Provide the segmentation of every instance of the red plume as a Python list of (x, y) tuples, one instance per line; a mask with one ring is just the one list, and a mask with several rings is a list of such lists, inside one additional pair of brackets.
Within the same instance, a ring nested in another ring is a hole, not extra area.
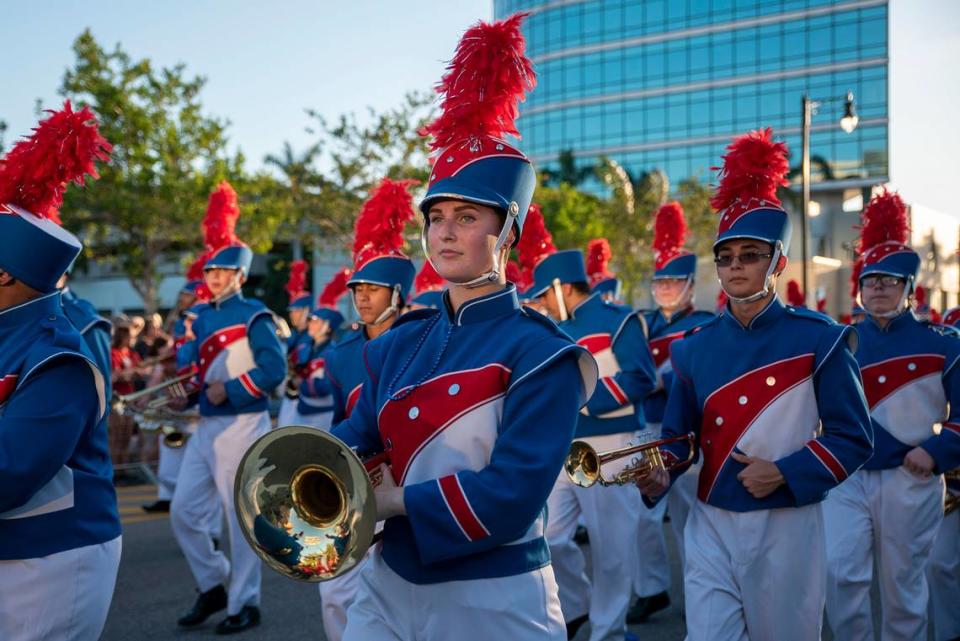
[(509, 260), (505, 268), (505, 274), (507, 281), (515, 284), (518, 290), (522, 290), (525, 289), (523, 281), (523, 275), (519, 266), (515, 261)]
[(803, 292), (800, 287), (799, 283), (796, 280), (792, 279), (788, 282), (787, 291), (787, 300), (790, 305), (796, 307), (805, 307), (805, 297)]
[(414, 281), (414, 290), (418, 293), (441, 290), (445, 281), (437, 272), (429, 260), (425, 260)]
[(754, 131), (738, 137), (727, 147), (727, 154), (723, 156), (724, 164), (719, 173), (720, 183), (715, 194), (711, 199), (710, 204), (718, 212), (724, 211), (738, 203), (740, 208), (746, 208), (751, 200), (762, 200), (777, 206), (781, 203), (776, 194), (777, 188), (790, 184), (786, 178), (789, 168), (786, 143), (773, 141), (771, 128)]
[(519, 264), (522, 271), (532, 275), (534, 269), (542, 258), (557, 251), (550, 233), (546, 228), (540, 205), (531, 203), (524, 225), (524, 229), (519, 241), (516, 246)]
[(354, 261), (357, 268), (373, 257), (388, 254), (398, 254), (403, 244), (403, 231), (405, 226), (415, 215), (412, 205), (412, 197), (408, 190), (412, 186), (420, 183), (415, 180), (393, 180), (385, 178), (372, 191), (369, 197), (362, 206), (356, 221), (353, 254)]
[(440, 150), (456, 142), (471, 138), (486, 136), (501, 138), (508, 134), (519, 137), (515, 123), (518, 113), (518, 104), (537, 83), (532, 63), (525, 55), (525, 41), (519, 26), (527, 14), (517, 13), (506, 19), (491, 23), (479, 22), (467, 30), (461, 38), (454, 56), (436, 89), (442, 96), (440, 116), (420, 131), (421, 135), (432, 135), (431, 149)]
[(186, 279), (189, 281), (204, 281), (204, 267), (210, 256), (210, 251), (204, 251), (198, 256), (188, 269), (186, 273)]
[(335, 308), (338, 300), (347, 290), (347, 283), (352, 273), (349, 268), (343, 268), (336, 273), (326, 285), (319, 296), (317, 301), (318, 307)]
[(222, 181), (210, 195), (207, 210), (202, 225), (206, 245), (208, 249), (215, 250), (242, 243), (234, 232), (240, 213), (237, 194), (233, 187), (226, 181)]
[(291, 264), (289, 277), (285, 289), (289, 296), (291, 302), (295, 299), (302, 295), (307, 291), (306, 286), (307, 275), (306, 274), (308, 266), (304, 259), (294, 260)]
[(201, 283), (194, 289), (195, 304), (210, 301), (213, 297), (212, 293), (209, 289), (206, 283)]
[(722, 310), (726, 307), (728, 301), (728, 297), (726, 293), (721, 289), (717, 296), (716, 301), (716, 309), (718, 312)]
[(942, 317), (940, 313), (935, 309), (930, 307), (929, 313), (930, 321), (935, 324), (942, 324)]
[(909, 228), (906, 206), (898, 194), (884, 188), (881, 192), (874, 196), (861, 213), (860, 238), (857, 247), (858, 257), (853, 266), (851, 277), (851, 297), (856, 298), (859, 288), (859, 279), (863, 266), (863, 253), (881, 243), (891, 241), (905, 244), (908, 240)]
[(83, 186), (87, 175), (95, 179), (99, 177), (96, 171), (96, 161), (107, 161), (112, 147), (99, 133), (94, 115), (88, 106), (74, 113), (70, 101), (66, 101), (61, 111), (47, 110), (52, 115), (35, 127), (31, 136), (17, 143), (0, 163), (0, 204), (7, 203), (16, 205), (38, 216), (59, 220), (58, 212), (66, 186), (71, 182)]
[(659, 253), (672, 253), (683, 247), (687, 236), (687, 227), (682, 207), (679, 202), (673, 201), (665, 204), (659, 208), (655, 215), (653, 249)]
[(599, 238), (589, 241), (587, 248), (586, 265), (586, 271), (591, 284), (609, 278), (615, 277), (608, 269), (608, 264), (612, 254), (607, 238)]

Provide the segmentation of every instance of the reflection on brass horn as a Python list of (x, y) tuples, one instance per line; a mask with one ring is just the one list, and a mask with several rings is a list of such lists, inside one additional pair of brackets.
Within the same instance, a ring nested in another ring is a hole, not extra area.
[[(573, 441), (564, 465), (565, 471), (570, 481), (581, 487), (590, 487), (599, 482), (600, 486), (621, 485), (633, 482), (647, 475), (654, 469), (660, 468), (669, 471), (691, 462), (695, 452), (695, 437), (693, 433), (681, 436), (647, 442), (601, 453), (597, 453), (593, 447), (584, 441)], [(686, 460), (669, 464), (665, 463), (659, 448), (664, 445), (678, 442), (688, 442), (689, 454)], [(633, 457), (630, 463), (610, 479), (604, 477), (601, 469), (604, 464), (630, 456)]]
[(347, 445), (328, 433), (305, 426), (285, 426), (272, 431), (259, 438), (244, 455), (235, 478), (235, 506), (241, 530), (254, 551), (273, 569), (290, 578), (310, 582), (318, 582), (333, 579), (357, 567), (373, 540), (376, 515), (372, 481), (363, 463)]

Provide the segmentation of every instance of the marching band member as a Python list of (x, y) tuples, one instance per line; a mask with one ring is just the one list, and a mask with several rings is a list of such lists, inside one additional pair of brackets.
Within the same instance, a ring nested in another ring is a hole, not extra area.
[(288, 363), (287, 378), (277, 420), (277, 426), (297, 424), (299, 420), (298, 413), (300, 387), (305, 377), (307, 362), (300, 360), (302, 356), (308, 356), (312, 342), (307, 330), (311, 310), (312, 298), (311, 294), (306, 288), (307, 263), (303, 260), (294, 260), (291, 264), (289, 278), (285, 288), (289, 296), (289, 304), (287, 308), (291, 333), (286, 342), (287, 365)]
[(337, 302), (347, 290), (346, 284), (351, 273), (347, 268), (337, 272), (318, 297), (317, 306), (310, 313), (307, 328), (308, 339), (299, 346), (301, 353), (297, 360), (304, 364), (303, 378), (300, 386), (297, 410), (297, 424), (306, 425), (329, 430), (333, 414), (333, 398), (331, 386), (326, 374), (326, 353), (333, 344), (333, 340), (344, 320), (343, 316), (337, 307)]
[(500, 22), (476, 25), (465, 33), (442, 84), (444, 113), (426, 129), (438, 151), (426, 196), (420, 206), (424, 216), (423, 241), (430, 261), (448, 284), (441, 309), (408, 312), (387, 332), (366, 344), (362, 357), (369, 372), (351, 416), (332, 431), (362, 454), (386, 450), (391, 460), (376, 491), (377, 517), (386, 520), (382, 540), (361, 570), (358, 597), (350, 609), (344, 638), (348, 641), (418, 639), (425, 641), (449, 639), (453, 631), (468, 639), (565, 639), (565, 633), (544, 533), (544, 504), (570, 444), (579, 407), (592, 392), (596, 374), (594, 361), (546, 318), (520, 308), (514, 286), (506, 284), (503, 270), (511, 246), (520, 237), (535, 183), (535, 173), (527, 158), (499, 136), (512, 133), (517, 99), (534, 81), (531, 63), (524, 55), (519, 15)]
[[(673, 373), (669, 356), (672, 344), (690, 330), (712, 319), (714, 314), (694, 309), (693, 302), (697, 261), (697, 256), (684, 248), (687, 236), (687, 228), (682, 206), (677, 202), (667, 202), (655, 213), (653, 248), (656, 252), (651, 293), (657, 308), (645, 314), (652, 357), (657, 370), (657, 385), (644, 402), (644, 411), (649, 429), (659, 437), (668, 394), (672, 386)], [(647, 581), (638, 582), (636, 592), (640, 598), (628, 615), (628, 623), (641, 623), (653, 613), (668, 606), (669, 569), (662, 526), (662, 509), (655, 508), (644, 513), (657, 517), (641, 521), (649, 524), (646, 529), (641, 529), (638, 544), (643, 560), (650, 559), (650, 568), (640, 565), (641, 576), (647, 575)], [(684, 552), (683, 535), (687, 517), (696, 499), (696, 485), (700, 467), (698, 462), (674, 482), (665, 501), (657, 504), (669, 508), (671, 530), (675, 538), (683, 567)]]
[[(591, 293), (583, 253), (578, 250), (556, 251), (548, 234), (542, 238), (531, 232), (540, 231), (529, 223), (542, 219), (535, 205), (528, 215), (528, 226), (517, 250), (526, 255), (532, 243), (539, 254), (530, 295), (537, 298), (568, 335), (593, 354), (598, 366), (601, 383), (580, 413), (574, 436), (589, 443), (599, 452), (625, 447), (645, 425), (641, 402), (653, 388), (656, 377), (645, 334), (647, 328), (637, 312), (604, 301), (599, 293)], [(626, 619), (638, 565), (645, 561), (637, 557), (637, 538), (643, 506), (636, 489), (626, 486), (589, 490), (577, 486), (562, 472), (557, 478), (547, 503), (549, 518), (546, 531), (569, 639), (589, 617), (592, 641), (625, 639)], [(583, 553), (573, 539), (579, 517), (582, 516), (591, 542), (592, 581), (586, 577)], [(653, 533), (662, 539), (662, 520)]]
[[(365, 358), (366, 345), (389, 330), (404, 312), (404, 306), (414, 279), (415, 268), (412, 262), (402, 251), (404, 225), (415, 217), (409, 188), (416, 182), (409, 180), (396, 181), (384, 178), (363, 205), (355, 223), (353, 252), (354, 268), (347, 281), (360, 322), (357, 328), (347, 334), (326, 353), (325, 373), (333, 393), (333, 423), (338, 423), (351, 415), (369, 375), (369, 365)], [(359, 572), (355, 571), (319, 584), (325, 633), (331, 641), (340, 641), (348, 621), (346, 613), (353, 602), (359, 586)]]
[(6, 641), (87, 640), (100, 637), (112, 597), (121, 553), (121, 532), (107, 441), (106, 420), (106, 380), (80, 333), (65, 316), (57, 283), (82, 249), (78, 239), (46, 216), (58, 208), (68, 181), (83, 185), (85, 175), (95, 175), (95, 160), (105, 160), (112, 147), (100, 136), (87, 107), (74, 113), (69, 102), (38, 125), (31, 137), (18, 142), (0, 162), (0, 373), (0, 487), (0, 637)]
[[(260, 562), (244, 540), (233, 507), (234, 480), (239, 462), (253, 441), (270, 429), (267, 401), (269, 392), (282, 382), (285, 368), (283, 348), (278, 339), (272, 313), (257, 300), (244, 298), (240, 290), (252, 261), (252, 251), (236, 237), (234, 229), (239, 213), (236, 192), (224, 181), (212, 195), (204, 225), (211, 254), (204, 267), (205, 283), (212, 295), (211, 301), (192, 324), (193, 346), (186, 358), (197, 366), (201, 385), (199, 429), (188, 442), (171, 506), (171, 526), (201, 592), (192, 609), (177, 621), (180, 626), (198, 626), (212, 614), (226, 607), (228, 616), (216, 628), (218, 633), (238, 632), (259, 624)], [(229, 519), (230, 557), (213, 548), (206, 517), (218, 498)]]
[[(773, 142), (770, 129), (741, 136), (728, 147), (719, 187), (710, 204), (721, 213), (714, 251), (720, 283), (730, 300), (722, 315), (695, 328), (670, 347), (674, 376), (661, 427), (664, 438), (695, 432), (703, 463), (698, 482), (698, 500), (690, 512), (685, 531), (685, 586), (687, 639), (819, 640), (827, 579), (820, 500), (868, 459), (872, 450), (870, 423), (853, 352), (856, 332), (812, 311), (783, 306), (776, 294), (776, 280), (785, 267), (790, 234), (789, 218), (775, 194), (788, 169), (785, 144)], [(682, 468), (670, 474), (659, 468), (637, 482), (648, 499), (662, 496)], [(687, 444), (671, 444), (664, 448), (666, 457), (686, 460)]]
[(876, 559), (883, 614), (882, 639), (926, 639), (928, 592), (925, 569), (942, 515), (944, 485), (942, 473), (960, 465), (960, 341), (917, 319), (909, 306), (921, 258), (907, 245), (908, 229), (906, 206), (897, 194), (885, 191), (875, 196), (864, 210), (859, 248), (861, 256), (854, 268), (854, 286), (858, 288), (868, 318), (856, 326), (861, 339), (857, 355), (875, 434), (875, 452), (863, 468), (830, 495), (825, 504), (828, 564), (827, 618), (835, 638), (856, 641), (874, 638), (869, 592)]
[(105, 377), (106, 388), (109, 400), (110, 389), (111, 343), (111, 333), (112, 327), (110, 321), (98, 314), (95, 307), (88, 300), (78, 297), (70, 288), (68, 284), (70, 270), (68, 270), (57, 284), (61, 294), (61, 301), (64, 313), (80, 333), (91, 352), (98, 369)]

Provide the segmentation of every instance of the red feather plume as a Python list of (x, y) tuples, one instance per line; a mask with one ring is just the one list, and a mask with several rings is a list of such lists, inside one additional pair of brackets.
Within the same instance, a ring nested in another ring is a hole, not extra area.
[(194, 304), (210, 301), (213, 297), (212, 293), (205, 283), (201, 283), (194, 289), (194, 297), (195, 299)]
[(857, 246), (858, 257), (853, 266), (851, 277), (851, 297), (856, 299), (859, 289), (859, 279), (863, 266), (863, 253), (875, 246), (889, 241), (907, 244), (910, 231), (907, 214), (907, 207), (899, 195), (884, 188), (881, 192), (874, 196), (861, 213), (860, 236)]
[(930, 321), (935, 324), (942, 324), (942, 317), (940, 313), (934, 308), (930, 308), (929, 311)]
[(790, 306), (801, 307), (805, 306), (805, 297), (803, 292), (800, 287), (799, 283), (796, 280), (792, 279), (788, 282), (787, 289), (787, 300)]
[(420, 131), (421, 135), (432, 135), (431, 148), (436, 151), (462, 140), (487, 136), (501, 138), (508, 134), (519, 137), (515, 122), (519, 114), (518, 103), (524, 100), (525, 93), (536, 86), (536, 78), (532, 63), (525, 55), (526, 43), (519, 26), (528, 13), (517, 13), (503, 20), (489, 23), (479, 22), (464, 33), (436, 91), (442, 95), (440, 116)]
[(436, 271), (432, 264), (429, 260), (425, 260), (414, 281), (414, 289), (417, 293), (421, 293), (429, 291), (436, 291), (442, 289), (445, 281)]
[(524, 230), (516, 246), (519, 265), (522, 271), (532, 275), (534, 269), (542, 258), (557, 251), (550, 233), (546, 228), (540, 205), (531, 203), (524, 225)]
[(608, 265), (612, 255), (608, 240), (604, 238), (590, 240), (587, 247), (586, 266), (586, 271), (591, 284), (601, 280), (615, 277), (608, 269)]
[(526, 288), (522, 286), (523, 275), (519, 266), (515, 261), (509, 260), (505, 268), (505, 272), (506, 280), (517, 285), (518, 290), (522, 290)]
[(786, 178), (789, 168), (786, 143), (773, 141), (772, 128), (760, 129), (735, 138), (727, 148), (727, 154), (723, 156), (723, 167), (719, 169), (720, 184), (710, 202), (712, 207), (720, 213), (736, 205), (746, 208), (752, 200), (762, 200), (779, 207), (780, 201), (776, 194), (777, 188), (790, 184)]
[(416, 216), (412, 206), (412, 196), (408, 190), (412, 186), (419, 184), (416, 180), (394, 180), (385, 177), (372, 191), (369, 197), (362, 206), (355, 224), (355, 233), (353, 249), (353, 259), (357, 268), (375, 256), (394, 254), (399, 254), (403, 243), (403, 232), (405, 225)]
[(298, 259), (291, 263), (289, 278), (285, 288), (289, 296), (291, 302), (306, 292), (307, 269), (308, 267), (306, 260)]
[(334, 308), (340, 298), (347, 290), (347, 283), (352, 273), (349, 268), (343, 268), (337, 272), (325, 286), (318, 298), (317, 302), (319, 307)]
[(211, 250), (218, 250), (225, 247), (242, 243), (236, 235), (235, 230), (240, 213), (237, 193), (228, 181), (222, 181), (210, 195), (207, 210), (202, 225), (206, 247)]
[(657, 253), (673, 253), (682, 248), (686, 241), (688, 231), (682, 207), (679, 202), (671, 201), (661, 206), (656, 213), (654, 224), (654, 237), (652, 247)]
[(923, 310), (927, 305), (927, 292), (925, 287), (921, 285), (917, 285), (915, 289), (915, 299), (917, 308)]
[(205, 251), (199, 254), (187, 270), (186, 275), (186, 279), (189, 281), (203, 281), (204, 277), (204, 267), (210, 256), (210, 251)]
[(0, 204), (9, 203), (20, 207), (38, 216), (58, 220), (58, 213), (66, 187), (71, 182), (83, 187), (86, 175), (97, 179), (96, 161), (107, 161), (113, 146), (100, 135), (93, 112), (87, 107), (75, 112), (68, 100), (60, 111), (48, 111), (51, 115), (36, 126), (31, 136), (15, 144), (0, 164)]

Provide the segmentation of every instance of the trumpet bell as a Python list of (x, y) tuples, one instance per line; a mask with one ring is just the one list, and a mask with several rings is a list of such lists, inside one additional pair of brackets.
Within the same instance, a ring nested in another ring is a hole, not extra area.
[(372, 484), (366, 470), (357, 455), (339, 439), (325, 432), (304, 426), (288, 426), (271, 431), (258, 439), (244, 455), (235, 480), (235, 507), (243, 534), (256, 553), (274, 570), (290, 578), (308, 582), (319, 582), (335, 578), (355, 568), (363, 558), (373, 539), (376, 515)]
[(568, 477), (574, 484), (584, 488), (593, 486), (600, 478), (600, 464), (598, 454), (592, 446), (583, 441), (573, 441), (564, 464), (564, 468)]

